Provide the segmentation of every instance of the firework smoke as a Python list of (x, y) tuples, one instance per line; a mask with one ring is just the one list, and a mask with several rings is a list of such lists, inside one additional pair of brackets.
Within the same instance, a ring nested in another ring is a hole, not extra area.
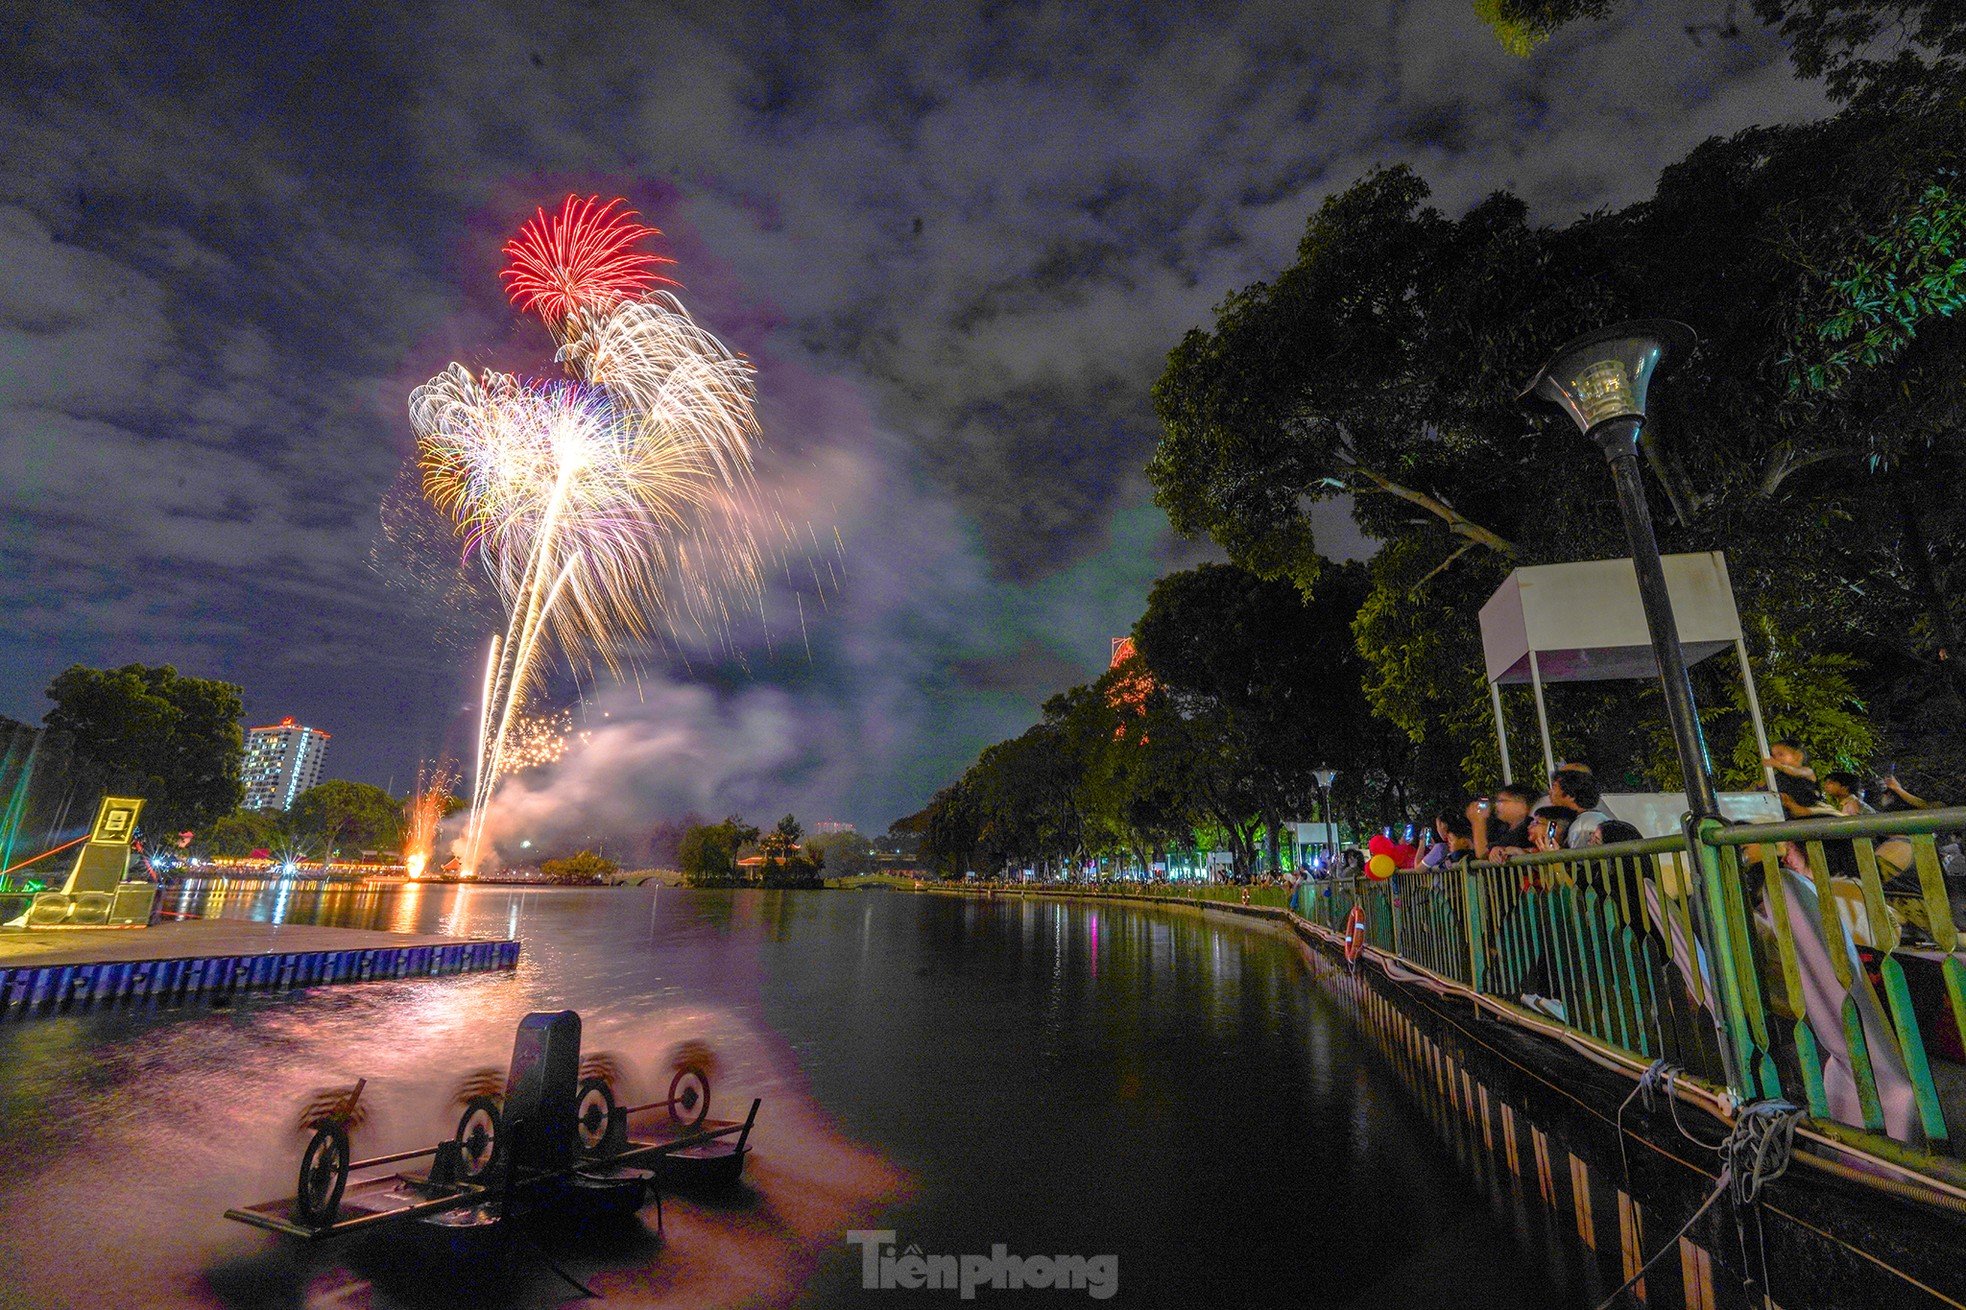
[(618, 651), (664, 627), (688, 625), (705, 632), (725, 626), (732, 591), (761, 597), (760, 554), (752, 534), (752, 445), (757, 433), (752, 367), (696, 324), (673, 294), (651, 291), (658, 259), (633, 248), (654, 230), (633, 222), (634, 213), (570, 196), (553, 215), (540, 211), (505, 250), (513, 262), (504, 274), (513, 303), (541, 314), (567, 376), (543, 381), (454, 364), (409, 397), (425, 497), (451, 520), (469, 558), (476, 556), (504, 604), (506, 628), (491, 644), (485, 665), (464, 872), (477, 870), (487, 804), (498, 779), (519, 763), (512, 743), (549, 652), (615, 667)]

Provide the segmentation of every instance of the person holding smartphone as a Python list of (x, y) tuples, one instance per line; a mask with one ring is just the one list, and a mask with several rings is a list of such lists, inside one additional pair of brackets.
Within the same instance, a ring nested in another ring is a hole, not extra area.
[(1539, 852), (1566, 850), (1568, 833), (1575, 815), (1572, 811), (1553, 805), (1539, 808), (1532, 816), (1529, 826), (1533, 849)]
[(1533, 790), (1520, 784), (1509, 783), (1498, 788), (1493, 798), (1482, 798), (1471, 803), (1467, 812), (1473, 831), (1474, 849), (1478, 860), (1497, 860), (1533, 849), (1529, 825), (1530, 814), (1537, 798)]

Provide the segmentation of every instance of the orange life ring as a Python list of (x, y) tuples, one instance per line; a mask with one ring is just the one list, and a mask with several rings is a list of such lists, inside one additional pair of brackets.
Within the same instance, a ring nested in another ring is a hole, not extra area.
[(1361, 905), (1354, 904), (1345, 923), (1344, 953), (1348, 963), (1356, 963), (1366, 944), (1366, 931)]

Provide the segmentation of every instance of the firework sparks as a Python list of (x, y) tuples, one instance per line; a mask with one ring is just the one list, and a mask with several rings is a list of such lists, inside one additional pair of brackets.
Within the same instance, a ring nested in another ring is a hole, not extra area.
[(508, 736), (505, 758), (505, 769), (508, 774), (560, 762), (574, 742), (585, 739), (587, 734), (572, 732), (572, 711), (562, 711), (556, 714), (521, 715), (516, 717)]
[(440, 761), (433, 766), (419, 766), (415, 791), (405, 804), (405, 838), (404, 851), (406, 871), (410, 879), (420, 879), (427, 869), (436, 844), (439, 826), (447, 813), (453, 797), (452, 791), (456, 778), (452, 765), (447, 761)]
[(582, 200), (570, 193), (551, 216), (541, 207), (502, 250), (512, 261), (501, 274), (512, 302), (523, 312), (538, 312), (551, 329), (566, 320), (579, 309), (612, 306), (639, 297), (658, 282), (673, 284), (655, 270), (674, 261), (636, 248), (639, 242), (660, 232), (633, 220), (639, 216), (619, 199), (600, 204), (598, 195)]
[(541, 211), (506, 248), (513, 262), (503, 273), (514, 303), (539, 313), (560, 346), (555, 357), (568, 376), (542, 381), (454, 365), (410, 395), (424, 494), (455, 525), (467, 559), (477, 556), (503, 602), (508, 622), (488, 652), (464, 868), (476, 870), (487, 804), (498, 779), (528, 760), (525, 707), (550, 649), (576, 662), (597, 658), (613, 669), (618, 649), (664, 626), (724, 627), (732, 588), (761, 596), (760, 557), (752, 532), (752, 444), (757, 432), (752, 367), (696, 324), (674, 295), (649, 291), (661, 260), (634, 247), (655, 230), (633, 222), (633, 212), (571, 197), (553, 216)]

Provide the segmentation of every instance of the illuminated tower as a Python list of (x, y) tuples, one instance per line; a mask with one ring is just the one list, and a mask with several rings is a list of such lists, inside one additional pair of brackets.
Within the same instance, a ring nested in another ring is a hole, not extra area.
[(329, 733), (298, 724), (289, 716), (276, 725), (249, 728), (242, 774), (246, 789), (244, 808), (262, 810), (286, 810), (299, 795), (320, 782)]

